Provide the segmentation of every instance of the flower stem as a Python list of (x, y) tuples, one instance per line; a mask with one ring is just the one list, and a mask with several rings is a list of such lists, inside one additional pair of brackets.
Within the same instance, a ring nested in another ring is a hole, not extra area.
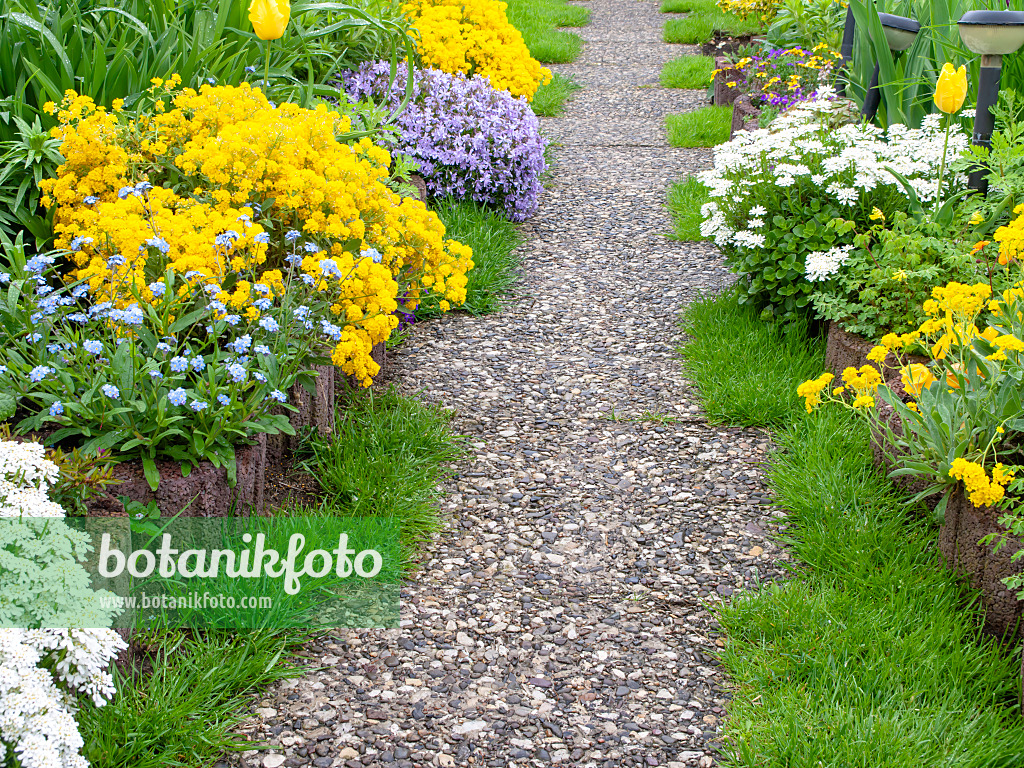
[[(264, 92), (264, 95), (269, 99), (270, 84), (269, 83), (269, 75), (270, 57), (272, 41), (268, 40), (266, 49), (265, 62)], [(948, 128), (947, 130), (947, 139), (948, 137)]]
[(946, 126), (943, 150), (940, 166), (940, 172), (938, 177), (936, 197), (935, 210), (937, 211), (941, 203), (941, 194), (947, 153), (951, 116), (946, 116)]

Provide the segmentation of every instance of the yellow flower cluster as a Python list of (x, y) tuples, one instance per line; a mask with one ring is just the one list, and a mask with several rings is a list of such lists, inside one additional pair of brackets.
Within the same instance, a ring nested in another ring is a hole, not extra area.
[(781, 0), (718, 0), (717, 6), (724, 12), (734, 14), (744, 19), (753, 17), (766, 22), (774, 18), (778, 8), (781, 4)]
[(486, 76), (494, 89), (507, 90), (514, 96), (524, 96), (531, 102), (538, 87), (551, 81), (552, 73), (531, 56), (519, 30), (509, 23), (506, 13), (507, 4), (496, 0), (414, 0), (402, 7), (419, 33), (417, 52), (425, 65), (453, 74), (458, 73)]
[(977, 507), (994, 504), (1003, 499), (1006, 487), (1014, 478), (1014, 472), (1005, 469), (1002, 463), (996, 464), (992, 471), (991, 481), (982, 465), (958, 457), (952, 462), (949, 474), (951, 478), (963, 481), (971, 502)]
[[(843, 386), (837, 387), (830, 392), (831, 398), (837, 398), (850, 389), (854, 395), (852, 407), (857, 410), (873, 407), (875, 403), (874, 397), (883, 379), (879, 371), (871, 365), (865, 365), (858, 369), (849, 366), (842, 373)], [(822, 394), (835, 377), (827, 371), (817, 378), (803, 382), (797, 387), (797, 394), (805, 399), (805, 408), (809, 414), (822, 402)]]
[[(56, 247), (72, 248), (77, 277), (86, 279), (95, 298), (130, 304), (132, 290), (149, 302), (158, 302), (146, 284), (166, 269), (201, 280), (236, 283), (234, 292), (217, 298), (252, 320), (260, 316), (253, 302), (259, 298), (239, 273), (255, 274), (275, 292), (284, 291), (282, 269), (290, 246), (283, 233), (293, 230), (308, 240), (300, 270), (316, 278), (319, 290), (326, 291), (343, 336), (331, 354), (335, 364), (367, 385), (380, 368), (368, 354), (373, 345), (386, 340), (395, 326), (399, 299), (411, 310), (426, 291), (440, 296), (442, 309), (464, 302), (472, 249), (444, 237), (444, 225), (419, 201), (398, 196), (385, 185), (391, 156), (365, 138), (353, 146), (338, 141), (335, 134), (350, 131), (349, 119), (321, 104), (314, 111), (291, 104), (272, 105), (260, 91), (247, 85), (177, 90), (177, 77), (150, 88), (153, 108), (136, 116), (95, 106), (90, 99), (67, 92), (53, 134), (62, 139), (63, 163), (56, 178), (42, 182), (45, 206), (55, 207)], [(320, 263), (329, 258), (337, 267), (327, 274)], [(140, 183), (153, 186), (138, 193)]]
[(806, 381), (799, 385), (797, 389), (798, 396), (805, 398), (805, 407), (808, 413), (811, 413), (817, 405), (821, 403), (821, 394), (828, 386), (834, 378), (832, 374), (826, 372), (817, 378), (812, 380)]
[(1014, 260), (1019, 259), (1024, 246), (1024, 203), (1013, 208), (1018, 217), (1006, 225), (999, 227), (995, 232), (993, 238), (999, 245), (999, 263), (1005, 265)]
[(858, 369), (849, 366), (843, 371), (842, 378), (845, 387), (851, 389), (854, 393), (855, 397), (852, 403), (854, 409), (870, 408), (875, 405), (874, 397), (877, 393), (878, 387), (883, 381), (882, 376), (878, 369), (870, 365), (865, 365)]
[(980, 311), (987, 306), (991, 291), (989, 284), (979, 283), (971, 287), (954, 281), (944, 286), (933, 287), (932, 298), (923, 303), (923, 309), (930, 317), (918, 328), (921, 335), (938, 338), (932, 346), (931, 355), (934, 359), (943, 360), (953, 344), (968, 345), (973, 338), (979, 335), (976, 325), (976, 319)]

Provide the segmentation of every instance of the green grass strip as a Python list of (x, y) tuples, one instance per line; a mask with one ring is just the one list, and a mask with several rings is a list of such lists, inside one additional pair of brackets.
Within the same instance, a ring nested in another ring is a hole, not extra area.
[(226, 753), (251, 749), (254, 744), (232, 729), (249, 716), (247, 708), (252, 692), (300, 672), (293, 666), (279, 663), (302, 638), (262, 632), (241, 631), (228, 633), (208, 633), (189, 636), (181, 632), (163, 632), (154, 637), (151, 651), (152, 673), (139, 679), (126, 679), (119, 673), (115, 674), (117, 693), (109, 703), (99, 709), (87, 701), (76, 716), (86, 745), (82, 753), (94, 768), (158, 768), (214, 765)]
[(712, 147), (729, 140), (732, 118), (732, 105), (725, 106), (708, 106), (693, 111), (665, 116), (669, 144), (674, 147), (690, 148), (695, 147)]
[(683, 317), (683, 330), (687, 337), (681, 349), (687, 374), (699, 391), (708, 419), (714, 423), (728, 423), (751, 427), (778, 426), (789, 422), (803, 410), (803, 399), (796, 395), (796, 387), (803, 381), (820, 373), (823, 343), (806, 341), (806, 324), (772, 325), (759, 321), (757, 309), (749, 305), (740, 305), (734, 292), (729, 292), (694, 302), (686, 307)]
[(662, 37), (666, 43), (693, 44), (700, 44), (712, 39), (713, 33), (717, 30), (734, 37), (755, 34), (762, 30), (760, 25), (753, 20), (745, 21), (732, 14), (726, 14), (716, 9), (705, 12), (696, 12), (685, 17), (667, 20)]
[(661, 85), (668, 88), (707, 89), (713, 80), (714, 60), (711, 56), (685, 56), (669, 61), (663, 66), (660, 76)]
[(717, 12), (719, 10), (715, 0), (662, 0), (660, 11), (664, 13), (696, 13), (705, 14)]
[[(514, 287), (519, 278), (520, 264), (518, 249), (524, 240), (514, 225), (493, 209), (471, 200), (458, 201), (447, 199), (436, 202), (435, 209), (446, 229), (446, 238), (456, 240), (472, 248), (474, 267), (468, 272), (467, 299), (458, 309), (473, 315), (492, 313), (503, 308), (512, 295)], [(440, 313), (434, 302), (426, 302), (415, 312), (419, 318), (436, 316)]]
[(563, 114), (566, 102), (578, 91), (582, 88), (574, 78), (555, 73), (550, 83), (539, 86), (530, 105), (537, 116), (548, 117), (557, 117)]
[(700, 229), (703, 218), (701, 211), (702, 206), (710, 200), (707, 187), (695, 178), (691, 177), (684, 181), (672, 184), (668, 191), (667, 205), (673, 217), (675, 230), (673, 238), (684, 241), (698, 241), (707, 239), (701, 234)]
[[(697, 302), (687, 312), (686, 364), (717, 375), (694, 376), (704, 402), (717, 412), (748, 414), (752, 390), (768, 386), (762, 406), (780, 421), (768, 479), (778, 503), (788, 511), (784, 541), (798, 562), (800, 578), (778, 582), (735, 599), (720, 614), (728, 638), (721, 657), (734, 689), (725, 725), (726, 765), (768, 768), (900, 768), (911, 765), (974, 768), (1017, 765), (1024, 761), (1024, 729), (1017, 706), (1019, 655), (980, 635), (977, 607), (962, 580), (940, 566), (934, 545), (936, 532), (926, 518), (905, 507), (897, 490), (872, 466), (866, 427), (847, 411), (826, 408), (811, 416), (803, 415), (782, 383), (823, 369), (821, 344), (800, 346), (797, 331), (757, 329), (755, 312), (726, 295)], [(766, 377), (766, 364), (777, 370)], [(731, 378), (720, 375), (730, 365)]]
[(543, 63), (569, 63), (578, 58), (582, 49), (582, 39), (574, 33), (560, 31), (558, 27), (581, 27), (589, 23), (590, 9), (567, 5), (563, 0), (508, 0), (506, 12), (510, 23), (520, 31), (532, 56)]
[(313, 436), (308, 445), (311, 455), (304, 467), (319, 483), (326, 497), (326, 506), (335, 514), (376, 515), (398, 521), (405, 562), (410, 564), (417, 560), (420, 548), (441, 525), (438, 486), (448, 473), (446, 465), (463, 454), (462, 441), (451, 432), (449, 412), (413, 397), (402, 396), (393, 388), (381, 393), (370, 390), (352, 393), (350, 406), (338, 409), (335, 433), (328, 437)]

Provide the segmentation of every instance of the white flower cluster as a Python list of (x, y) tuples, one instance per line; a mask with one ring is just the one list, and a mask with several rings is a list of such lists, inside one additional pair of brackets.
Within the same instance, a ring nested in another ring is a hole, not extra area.
[[(837, 113), (844, 108), (831, 89), (822, 89), (817, 98), (794, 107), (774, 121), (769, 128), (740, 133), (732, 140), (716, 148), (713, 169), (702, 173), (699, 178), (710, 190), (711, 201), (703, 207), (702, 235), (713, 238), (718, 246), (760, 247), (765, 236), (752, 230), (763, 229), (765, 219), (750, 206), (768, 200), (777, 204), (771, 213), (785, 215), (788, 190), (805, 177), (826, 196), (846, 207), (865, 202), (863, 196), (883, 184), (902, 190), (890, 169), (905, 177), (924, 204), (935, 198), (945, 135), (937, 114), (926, 117), (920, 130), (894, 124), (887, 130), (855, 122), (835, 127)], [(955, 125), (949, 136), (948, 159), (953, 160), (967, 149), (969, 137)]]
[(126, 645), (117, 633), (109, 629), (54, 629), (58, 622), (81, 627), (105, 627), (119, 609), (110, 607), (112, 595), (90, 590), (88, 572), (78, 563), (88, 552), (88, 535), (72, 530), (63, 521), (63, 510), (46, 496), (59, 471), (37, 443), (0, 442), (0, 612), (0, 765), (13, 759), (24, 768), (85, 768), (89, 764), (80, 754), (83, 744), (74, 716), (77, 695), (86, 695), (99, 707), (115, 692), (112, 677), (106, 670), (117, 653)]
[(831, 248), (827, 251), (817, 251), (809, 253), (806, 258), (805, 267), (805, 273), (808, 280), (814, 282), (825, 280), (837, 273), (839, 268), (847, 261), (853, 246), (845, 245)]

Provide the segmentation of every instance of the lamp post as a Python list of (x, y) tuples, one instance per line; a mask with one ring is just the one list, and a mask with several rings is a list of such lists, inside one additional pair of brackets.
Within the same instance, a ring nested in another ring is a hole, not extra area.
[[(855, 32), (855, 20), (852, 8), (848, 5), (840, 51), (841, 57), (839, 68), (846, 69), (852, 60), (852, 56)], [(845, 80), (840, 82), (838, 92), (840, 96), (845, 95), (846, 85)]]
[[(882, 25), (887, 43), (891, 52), (897, 54), (909, 48), (913, 43), (920, 29), (920, 24), (915, 20), (908, 18), (879, 12), (878, 17)], [(862, 115), (869, 121), (875, 117), (881, 100), (881, 94), (878, 84), (880, 65), (876, 62), (862, 109)]]
[[(997, 103), (1001, 77), (1002, 56), (1012, 53), (1024, 45), (1024, 12), (975, 10), (964, 14), (958, 22), (959, 33), (967, 48), (981, 56), (978, 95), (972, 142), (976, 146), (989, 147), (994, 126), (994, 118), (990, 109)], [(977, 168), (969, 176), (969, 187), (985, 195), (988, 186), (984, 168)]]

